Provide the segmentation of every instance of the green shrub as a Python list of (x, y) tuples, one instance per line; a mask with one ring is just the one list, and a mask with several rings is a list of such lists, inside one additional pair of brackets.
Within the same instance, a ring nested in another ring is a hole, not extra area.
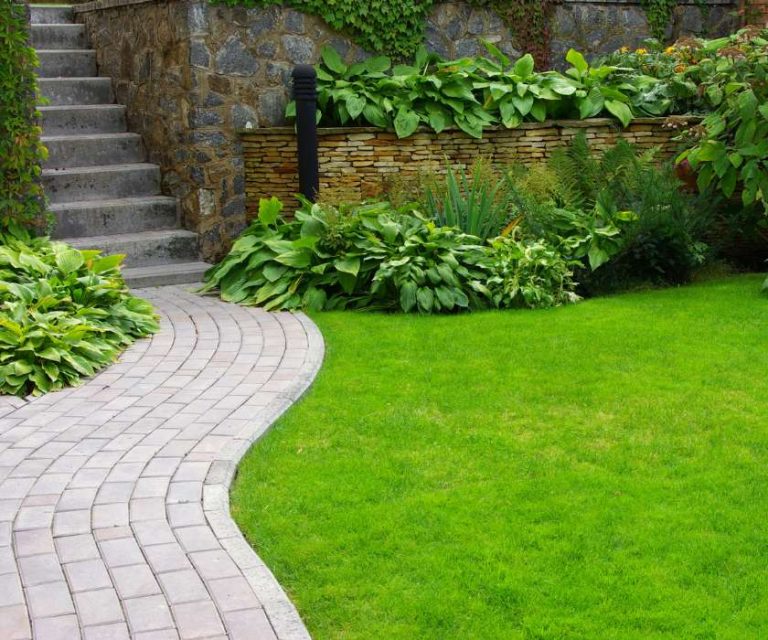
[[(235, 243), (229, 255), (206, 275), (205, 292), (218, 291), (223, 299), (232, 302), (264, 306), (267, 310), (309, 308), (317, 310), (346, 308), (415, 311), (429, 313), (512, 306), (549, 306), (571, 300), (563, 293), (572, 289), (566, 267), (556, 263), (543, 245), (516, 255), (506, 239), (490, 245), (453, 227), (439, 226), (410, 207), (396, 209), (386, 202), (336, 208), (326, 205), (305, 203), (290, 221), (281, 217), (282, 203), (274, 199), (261, 201), (259, 216)], [(512, 272), (518, 263), (522, 271), (516, 281)]]
[(543, 240), (537, 240), (526, 243), (511, 237), (499, 237), (492, 241), (489, 256), (491, 263), (491, 274), (486, 284), (490, 291), (494, 306), (501, 308), (513, 308), (517, 307), (540, 308), (557, 306), (578, 301), (579, 297), (575, 292), (576, 284), (573, 279), (573, 271), (574, 263), (563, 256), (560, 251)]
[(14, 227), (0, 236), (0, 393), (22, 395), (43, 393), (74, 384), (115, 360), (118, 354), (136, 338), (150, 334), (159, 328), (149, 303), (128, 294), (118, 268), (123, 256), (101, 257), (97, 251), (80, 251), (46, 238), (33, 238), (25, 231)]
[(718, 201), (712, 194), (697, 195), (686, 192), (669, 164), (656, 164), (651, 154), (638, 152), (633, 146), (623, 141), (598, 155), (593, 154), (584, 136), (578, 136), (570, 147), (554, 154), (547, 167), (520, 173), (513, 180), (518, 189), (518, 209), (522, 234), (530, 238), (544, 237), (552, 244), (559, 244), (562, 253), (571, 259), (582, 261), (583, 267), (576, 275), (585, 292), (592, 293), (629, 287), (639, 283), (678, 284), (690, 280), (695, 270), (704, 263), (710, 252), (705, 239), (710, 232)]
[(41, 131), (36, 122), (36, 105), (39, 100), (35, 72), (38, 63), (35, 50), (28, 46), (25, 7), (7, 0), (0, 0), (0, 232), (12, 222), (29, 226), (43, 226), (45, 203), (40, 181), (41, 163), (47, 153), (40, 141)]

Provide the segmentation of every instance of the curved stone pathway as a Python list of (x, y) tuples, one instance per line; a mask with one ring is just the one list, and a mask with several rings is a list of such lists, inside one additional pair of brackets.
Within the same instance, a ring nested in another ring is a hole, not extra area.
[(315, 326), (304, 315), (272, 314), (194, 295), (181, 287), (164, 287), (136, 292), (154, 303), (162, 317), (162, 330), (150, 340), (141, 340), (124, 353), (119, 362), (82, 386), (30, 400), (0, 397), (0, 636), (4, 640), (38, 638), (42, 640), (201, 639), (296, 640), (310, 638), (294, 608), (270, 572), (243, 539), (229, 515), (228, 490), (237, 462), (256, 438), (309, 386), (321, 363), (324, 342)]

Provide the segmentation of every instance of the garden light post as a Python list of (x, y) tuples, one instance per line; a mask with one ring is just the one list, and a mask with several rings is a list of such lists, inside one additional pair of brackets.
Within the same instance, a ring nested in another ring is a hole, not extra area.
[(319, 190), (318, 146), (316, 118), (317, 100), (316, 81), (317, 77), (315, 69), (310, 65), (301, 64), (295, 67), (292, 74), (293, 84), (293, 94), (296, 105), (296, 120), (299, 186), (300, 193), (312, 203), (316, 200)]

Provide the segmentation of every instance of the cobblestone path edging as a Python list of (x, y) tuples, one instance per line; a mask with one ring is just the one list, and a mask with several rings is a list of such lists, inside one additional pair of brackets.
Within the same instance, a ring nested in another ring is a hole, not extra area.
[(162, 317), (162, 330), (150, 340), (139, 341), (125, 352), (119, 362), (82, 386), (27, 401), (0, 396), (0, 628), (4, 640), (52, 640), (191, 639), (306, 640), (310, 637), (292, 604), (271, 573), (246, 542), (230, 517), (228, 491), (238, 462), (252, 443), (307, 389), (319, 369), (323, 355), (323, 336), (305, 315), (273, 314), (191, 294), (182, 287), (163, 287), (136, 292), (154, 303)]

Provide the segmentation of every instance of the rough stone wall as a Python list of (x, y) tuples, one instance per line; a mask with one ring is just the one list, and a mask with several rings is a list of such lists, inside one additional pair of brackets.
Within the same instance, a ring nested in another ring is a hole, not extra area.
[[(203, 258), (218, 259), (246, 223), (242, 143), (236, 131), (248, 127), (267, 127), (284, 125), (283, 111), (288, 100), (291, 70), (296, 63), (317, 63), (322, 45), (331, 44), (351, 63), (368, 55), (348, 38), (332, 30), (321, 19), (281, 7), (255, 8), (212, 6), (205, 0), (98, 0), (75, 7), (79, 20), (85, 23), (98, 54), (99, 74), (113, 78), (118, 101), (127, 106), (130, 129), (143, 135), (152, 161), (161, 166), (164, 194), (180, 197), (184, 226), (199, 233)], [(630, 43), (648, 34), (639, 0), (566, 0), (556, 15), (553, 46), (559, 59), (571, 45), (593, 53)], [(430, 15), (424, 36), (428, 47), (449, 58), (482, 53), (481, 39), (491, 40), (512, 56), (516, 53), (514, 37), (493, 11), (468, 7), (464, 2), (437, 3)], [(712, 5), (707, 23), (713, 29), (725, 28), (719, 17), (732, 0), (708, 0)], [(685, 32), (699, 28), (695, 18), (683, 17), (675, 28)], [(692, 4), (679, 8), (682, 17), (700, 10)], [(293, 158), (292, 148), (282, 152)]]
[[(609, 53), (623, 46), (635, 48), (651, 35), (645, 11), (638, 0), (565, 0), (556, 9), (552, 24), (551, 61), (559, 66), (568, 50), (572, 47), (591, 55)], [(706, 6), (702, 6), (694, 0), (686, 0), (675, 8), (673, 18), (666, 35), (668, 40), (675, 40), (686, 35), (717, 36), (732, 32), (740, 25), (737, 14), (738, 0), (706, 0)]]
[[(553, 150), (563, 146), (582, 130), (596, 151), (611, 146), (621, 137), (645, 149), (659, 147), (659, 157), (670, 157), (679, 148), (674, 139), (684, 119), (637, 119), (627, 129), (620, 129), (611, 119), (595, 119), (588, 121), (559, 121), (525, 124), (519, 128), (509, 130), (502, 128), (487, 131), (481, 140), (474, 139), (458, 130), (446, 131), (438, 135), (430, 131), (420, 131), (406, 139), (398, 140), (395, 134), (374, 128), (331, 128), (319, 130), (320, 198), (330, 202), (351, 202), (379, 196), (394, 182), (406, 182), (424, 172), (443, 172), (447, 164), (468, 166), (479, 157), (489, 158), (498, 168), (515, 163), (529, 164), (546, 159)], [(259, 198), (276, 196), (293, 206), (298, 187), (295, 132), (290, 126), (242, 132), (245, 166), (247, 205), (250, 218), (257, 213)]]

